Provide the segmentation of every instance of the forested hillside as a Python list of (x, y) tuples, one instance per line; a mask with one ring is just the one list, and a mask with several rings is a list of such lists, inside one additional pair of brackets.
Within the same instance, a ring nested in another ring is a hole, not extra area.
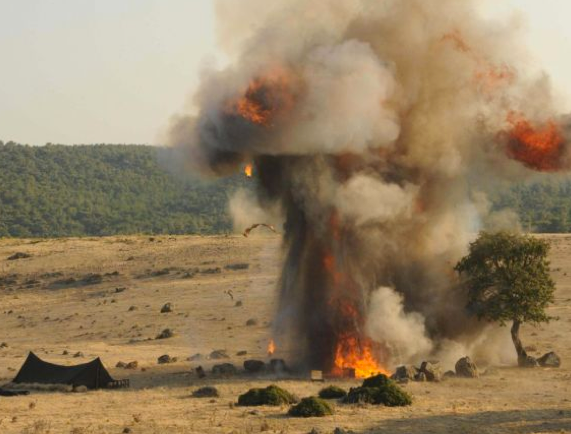
[(211, 183), (207, 183), (172, 175), (159, 162), (158, 153), (170, 151), (146, 146), (107, 145), (75, 146), (46, 145), (42, 147), (24, 146), (11, 143), (0, 143), (0, 236), (25, 237), (48, 237), (147, 233), (151, 234), (220, 233), (231, 230), (231, 222), (226, 208), (228, 194), (248, 182), (243, 175)]
[[(227, 209), (227, 198), (235, 189), (251, 187), (252, 181), (241, 175), (212, 182), (206, 182), (173, 175), (159, 162), (168, 157), (169, 150), (147, 146), (105, 145), (72, 146), (50, 145), (36, 147), (0, 142), (0, 236), (27, 237), (91, 236), (144, 233), (151, 234), (209, 234), (229, 232), (232, 228)], [(524, 229), (542, 232), (571, 232), (571, 181), (546, 181), (525, 186), (520, 184), (509, 191), (499, 193), (494, 200), (494, 209), (511, 208), (518, 212)]]

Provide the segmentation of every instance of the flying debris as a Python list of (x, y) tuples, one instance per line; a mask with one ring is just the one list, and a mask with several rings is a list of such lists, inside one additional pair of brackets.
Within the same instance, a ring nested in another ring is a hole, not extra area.
[(251, 231), (259, 227), (265, 227), (275, 233), (277, 233), (277, 232), (274, 226), (269, 224), (261, 223), (257, 223), (248, 228), (245, 229), (243, 233), (243, 234), (244, 237), (248, 237)]

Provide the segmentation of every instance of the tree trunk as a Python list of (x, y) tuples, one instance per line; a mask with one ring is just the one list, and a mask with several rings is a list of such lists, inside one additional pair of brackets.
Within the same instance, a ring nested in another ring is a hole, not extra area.
[(518, 366), (525, 366), (527, 361), (527, 354), (520, 340), (519, 335), (520, 321), (514, 320), (511, 330), (511, 334), (514, 345), (517, 353), (518, 359)]

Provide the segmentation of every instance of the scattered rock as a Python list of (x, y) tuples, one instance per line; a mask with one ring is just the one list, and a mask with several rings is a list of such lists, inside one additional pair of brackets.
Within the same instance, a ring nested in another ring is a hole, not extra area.
[(171, 303), (170, 302), (163, 305), (160, 311), (162, 313), (169, 313), (173, 311), (173, 307)]
[(423, 361), (419, 371), (425, 374), (427, 381), (433, 382), (437, 382), (441, 380), (442, 375), (440, 367), (438, 362), (433, 362)]
[(3, 348), (8, 348), (8, 344), (6, 342), (2, 342), (1, 344), (0, 342), (0, 349)]
[(239, 396), (238, 401), (238, 405), (243, 406), (259, 406), (263, 405), (276, 406), (298, 403), (298, 399), (291, 393), (275, 385), (270, 385), (264, 389), (258, 388), (251, 389), (244, 394)]
[(126, 363), (121, 361), (119, 361), (115, 366), (116, 368), (120, 368), (124, 369), (126, 367)]
[(319, 392), (319, 397), (323, 399), (340, 399), (344, 398), (347, 394), (347, 392), (343, 389), (337, 386), (332, 385), (322, 389)]
[(132, 433), (132, 432), (131, 428), (127, 427), (125, 427), (122, 432), (124, 434), (128, 434)]
[(160, 364), (167, 364), (176, 362), (177, 358), (176, 357), (172, 357), (167, 354), (160, 356), (157, 361), (159, 365)]
[(333, 409), (329, 403), (323, 399), (315, 397), (308, 397), (302, 399), (300, 403), (290, 408), (287, 415), (294, 417), (322, 417), (332, 415), (334, 413)]
[(253, 373), (257, 373), (264, 372), (266, 368), (266, 364), (263, 361), (259, 360), (247, 360), (243, 362), (244, 369), (248, 372)]
[(167, 328), (168, 329), (165, 329), (160, 333), (156, 336), (156, 339), (165, 339), (170, 338), (174, 336), (174, 332), (171, 329)]
[(333, 432), (333, 434), (355, 434), (354, 431), (350, 431), (340, 428), (337, 427)]
[(198, 398), (209, 398), (218, 397), (220, 396), (219, 391), (215, 387), (209, 386), (199, 388), (192, 393), (192, 396)]
[(398, 382), (404, 382), (407, 380), (413, 381), (419, 370), (412, 365), (404, 365), (397, 367), (395, 373), (390, 377), (394, 380)]
[(240, 270), (245, 270), (249, 268), (249, 264), (247, 263), (237, 263), (233, 264), (229, 264), (224, 267), (227, 270), (237, 271)]
[(189, 357), (188, 358), (187, 360), (190, 361), (195, 361), (200, 360), (204, 357), (199, 353), (197, 353)]
[(239, 300), (237, 302), (236, 300), (235, 307), (241, 307), (243, 306), (243, 302)]
[(237, 374), (237, 370), (235, 366), (233, 364), (229, 363), (221, 363), (223, 364), (218, 364), (213, 366), (212, 369), (212, 373), (216, 375), (231, 376)]
[(238, 352), (235, 354), (238, 356), (243, 356), (247, 355), (247, 351), (243, 350)]
[(229, 357), (226, 351), (224, 350), (214, 350), (214, 351), (210, 353), (209, 358), (215, 360), (224, 359), (228, 359)]
[(544, 355), (538, 359), (537, 360), (540, 366), (545, 367), (550, 367), (559, 368), (561, 365), (561, 358), (554, 352), (549, 352)]
[(470, 358), (466, 356), (458, 360), (455, 365), (455, 370), (456, 376), (466, 378), (478, 378), (479, 374), (478, 369), (474, 362), (472, 362)]
[(449, 370), (450, 371), (446, 371), (443, 375), (444, 380), (445, 379), (450, 378), (455, 378), (457, 375), (455, 371)]
[(132, 312), (130, 311), (134, 311), (138, 309), (136, 306), (130, 306), (128, 310), (128, 311)]
[(79, 352), (77, 352), (72, 356), (75, 358), (77, 358), (84, 357), (83, 353), (78, 351)]
[(116, 287), (115, 289), (115, 293), (120, 293), (125, 292), (127, 288), (125, 287)]
[(125, 369), (132, 370), (134, 370), (138, 368), (138, 361), (131, 361), (125, 365)]
[(69, 354), (68, 350), (63, 350), (62, 355), (68, 355)]
[(14, 260), (30, 258), (31, 256), (30, 254), (23, 252), (18, 252), (12, 255), (7, 258), (9, 260)]
[(246, 326), (254, 326), (258, 325), (258, 320), (254, 318), (247, 319)]

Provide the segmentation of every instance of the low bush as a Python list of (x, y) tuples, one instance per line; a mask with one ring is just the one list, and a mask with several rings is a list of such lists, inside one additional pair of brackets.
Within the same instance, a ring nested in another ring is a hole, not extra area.
[(330, 415), (334, 413), (333, 409), (329, 403), (323, 399), (315, 397), (308, 397), (302, 399), (300, 403), (290, 408), (288, 415), (295, 417), (322, 417)]
[(332, 385), (322, 389), (319, 393), (319, 397), (323, 399), (339, 399), (344, 398), (347, 394), (347, 392), (343, 389), (337, 386)]
[(259, 406), (264, 405), (277, 406), (286, 404), (295, 404), (298, 400), (294, 395), (287, 391), (275, 385), (271, 385), (263, 389), (259, 388), (250, 389), (248, 392), (239, 396), (238, 401), (238, 406)]

